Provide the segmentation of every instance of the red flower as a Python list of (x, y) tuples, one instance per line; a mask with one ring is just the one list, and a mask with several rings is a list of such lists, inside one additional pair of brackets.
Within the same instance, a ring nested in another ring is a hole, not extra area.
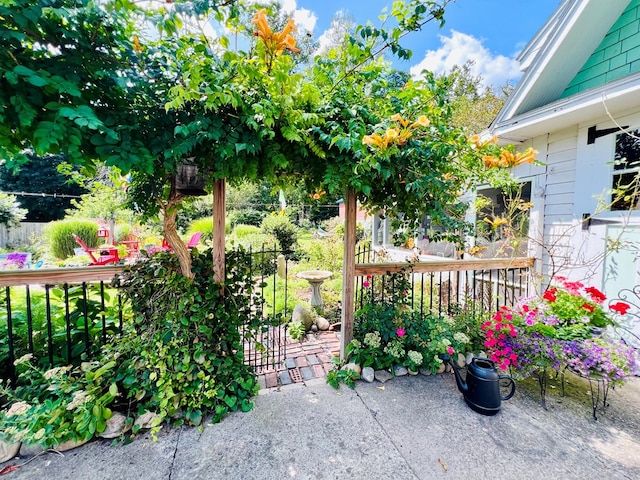
[(452, 346), (447, 346), (447, 352), (449, 355), (453, 355), (454, 354), (454, 350)]
[(587, 303), (584, 303), (581, 307), (590, 312), (592, 312), (596, 309), (595, 308), (594, 306)]
[(623, 302), (617, 302), (614, 304), (609, 305), (609, 308), (613, 311), (622, 315), (626, 314), (627, 312), (631, 307), (627, 304)]
[(598, 303), (602, 303), (606, 299), (606, 295), (594, 287), (589, 287), (584, 290), (591, 296), (591, 299)]
[(552, 303), (556, 301), (557, 288), (553, 287), (544, 292), (543, 297), (546, 300)]

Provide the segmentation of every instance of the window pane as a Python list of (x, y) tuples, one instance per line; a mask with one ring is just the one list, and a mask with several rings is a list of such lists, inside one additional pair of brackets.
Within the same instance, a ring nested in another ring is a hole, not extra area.
[(636, 130), (631, 132), (617, 135), (616, 141), (614, 170), (624, 170), (632, 168), (636, 168), (640, 166), (640, 130)]

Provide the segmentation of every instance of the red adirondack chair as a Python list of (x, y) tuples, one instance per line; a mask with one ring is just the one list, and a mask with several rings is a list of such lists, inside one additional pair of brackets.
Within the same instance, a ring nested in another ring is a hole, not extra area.
[(80, 237), (73, 233), (72, 235), (75, 241), (81, 246), (84, 251), (91, 259), (90, 266), (97, 266), (106, 265), (110, 263), (119, 263), (120, 259), (116, 247), (90, 248), (86, 244)]

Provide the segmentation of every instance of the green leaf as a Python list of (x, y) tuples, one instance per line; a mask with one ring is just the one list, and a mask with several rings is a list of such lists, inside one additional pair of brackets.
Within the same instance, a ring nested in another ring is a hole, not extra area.
[(112, 383), (109, 388), (109, 394), (115, 397), (118, 393), (118, 389), (116, 384), (114, 383)]
[(233, 396), (225, 395), (224, 400), (224, 401), (227, 405), (229, 408), (233, 409), (237, 402), (237, 397)]

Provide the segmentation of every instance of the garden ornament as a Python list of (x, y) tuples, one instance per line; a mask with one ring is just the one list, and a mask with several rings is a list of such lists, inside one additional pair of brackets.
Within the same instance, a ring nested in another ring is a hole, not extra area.
[[(501, 401), (510, 399), (515, 394), (515, 382), (510, 376), (504, 375), (499, 375), (494, 362), (491, 359), (474, 357), (471, 362), (467, 367), (466, 381), (463, 380), (457, 367), (452, 360), (449, 354), (440, 354), (439, 358), (451, 365), (455, 374), (456, 382), (459, 389), (463, 394), (466, 402), (473, 410), (484, 415), (495, 415), (499, 410), (501, 405)], [(500, 390), (500, 380), (508, 380), (510, 388), (509, 392), (506, 396), (502, 396)]]

